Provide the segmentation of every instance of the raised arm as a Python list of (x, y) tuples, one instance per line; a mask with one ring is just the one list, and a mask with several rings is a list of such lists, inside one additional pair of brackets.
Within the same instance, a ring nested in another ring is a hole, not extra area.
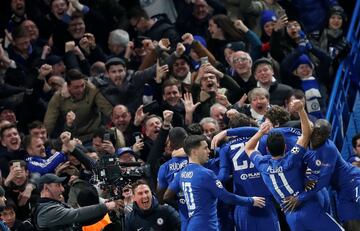
[(249, 157), (250, 159), (251, 154), (256, 150), (258, 149), (256, 148), (259, 141), (263, 135), (268, 133), (272, 126), (270, 122), (266, 122), (262, 124), (260, 128), (250, 140), (246, 143), (245, 147), (245, 151), (246, 153)]
[(312, 132), (311, 123), (305, 110), (304, 105), (300, 100), (295, 100), (292, 102), (294, 109), (294, 110), (298, 112), (300, 117), (301, 127), (302, 134), (299, 138), (297, 142), (297, 144), (305, 148), (308, 146), (310, 138)]

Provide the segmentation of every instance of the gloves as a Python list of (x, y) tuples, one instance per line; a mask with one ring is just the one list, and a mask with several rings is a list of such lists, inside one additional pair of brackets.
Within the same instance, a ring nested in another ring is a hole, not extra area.
[(300, 38), (298, 42), (298, 47), (301, 52), (302, 50), (302, 53), (304, 53), (312, 49), (312, 45), (308, 39), (307, 38), (304, 32), (302, 30), (298, 32), (300, 33), (299, 34)]

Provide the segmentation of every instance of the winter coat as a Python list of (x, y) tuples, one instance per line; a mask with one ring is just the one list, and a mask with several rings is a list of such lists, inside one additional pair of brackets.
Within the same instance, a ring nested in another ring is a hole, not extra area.
[(69, 129), (73, 134), (74, 137), (77, 137), (83, 141), (88, 141), (92, 136), (95, 131), (101, 124), (101, 116), (100, 112), (107, 116), (110, 116), (112, 110), (112, 106), (104, 97), (95, 86), (85, 80), (85, 90), (84, 97), (79, 100), (75, 100), (70, 96), (65, 95), (60, 92), (56, 92), (49, 102), (47, 111), (45, 115), (44, 122), (46, 128), (49, 134), (52, 134), (55, 128), (58, 119), (63, 119), (65, 122), (66, 115), (69, 111), (73, 111), (76, 115), (73, 127)]
[(168, 205), (160, 205), (154, 197), (152, 200), (152, 205), (150, 209), (145, 211), (140, 209), (136, 203), (134, 203), (133, 210), (131, 213), (126, 216), (125, 221), (125, 230), (130, 231), (135, 231), (139, 230), (146, 231), (154, 230), (161, 231), (170, 230), (175, 231), (180, 230), (180, 218), (178, 213), (173, 208)]
[(70, 231), (74, 230), (73, 225), (85, 223), (89, 221), (96, 220), (100, 220), (104, 217), (107, 212), (107, 208), (105, 204), (98, 204), (74, 209), (59, 201), (48, 198), (41, 198), (36, 208), (35, 213), (35, 222), (38, 228), (51, 231)]

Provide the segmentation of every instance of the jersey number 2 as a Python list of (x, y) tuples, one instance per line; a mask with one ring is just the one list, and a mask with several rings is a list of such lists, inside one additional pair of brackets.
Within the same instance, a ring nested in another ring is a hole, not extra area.
[[(232, 145), (231, 145), (230, 149), (233, 150), (237, 148), (238, 148), (238, 150), (234, 156), (233, 156), (232, 160), (234, 168), (234, 171), (244, 170), (249, 168), (253, 168), (254, 166), (254, 164), (253, 163), (246, 160), (243, 160), (243, 162), (240, 166), (238, 163), (238, 159), (245, 150), (245, 143), (240, 143)], [(249, 164), (250, 162), (250, 166)]]

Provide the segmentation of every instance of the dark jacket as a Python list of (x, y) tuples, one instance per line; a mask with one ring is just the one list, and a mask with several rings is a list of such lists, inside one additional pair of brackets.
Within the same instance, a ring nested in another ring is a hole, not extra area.
[(116, 86), (109, 77), (104, 76), (100, 76), (89, 79), (100, 91), (103, 96), (114, 106), (121, 104), (126, 105), (131, 112), (135, 112), (142, 103), (142, 98), (144, 90), (144, 87), (146, 83), (150, 84), (154, 82), (154, 78), (156, 74), (156, 64), (143, 70), (136, 71), (135, 73), (131, 73), (123, 82), (120, 86)]
[(158, 41), (163, 38), (168, 38), (171, 42), (173, 44), (177, 44), (177, 41), (179, 41), (179, 36), (174, 26), (169, 22), (167, 17), (165, 16), (167, 15), (157, 15), (155, 18), (156, 21), (154, 25), (147, 31), (140, 35), (147, 37), (151, 38), (150, 39)]
[(270, 38), (270, 53), (273, 58), (280, 63), (281, 62), (282, 62), (285, 57), (298, 47), (298, 44), (292, 39), (288, 36), (287, 32), (283, 29), (284, 30), (274, 31), (273, 32)]
[(35, 213), (35, 222), (38, 228), (42, 230), (70, 231), (74, 230), (73, 227), (74, 224), (82, 224), (97, 219), (101, 220), (107, 212), (106, 204), (100, 204), (83, 207), (75, 209), (71, 208), (65, 204), (59, 201), (48, 198), (41, 198), (36, 208)]
[(204, 19), (200, 20), (193, 16), (194, 7), (195, 7), (193, 3), (188, 4), (183, 1), (173, 1), (177, 8), (178, 16), (176, 20), (176, 27), (180, 34), (189, 33), (195, 35), (199, 35), (205, 38), (208, 34), (208, 22), (210, 18), (214, 15), (219, 14), (227, 14), (227, 10), (221, 2), (216, 0), (206, 0), (207, 3), (213, 10), (212, 14), (207, 15)]
[(133, 211), (125, 217), (125, 230), (130, 231), (135, 231), (139, 230), (146, 231), (154, 230), (159, 231), (163, 231), (161, 230), (168, 231), (168, 230), (175, 231), (180, 230), (180, 221), (179, 214), (173, 208), (168, 205), (160, 205), (157, 200), (153, 197), (151, 209), (144, 211), (139, 208), (135, 202), (133, 208)]
[[(216, 99), (216, 94), (214, 93), (204, 93), (209, 95), (208, 99), (202, 100), (201, 97), (202, 91), (200, 90), (200, 86), (196, 85), (194, 85), (192, 90), (194, 98), (194, 102), (201, 102), (201, 103), (197, 108), (194, 113), (194, 121), (199, 121), (204, 117), (209, 117), (210, 115), (210, 107), (217, 102)], [(245, 92), (242, 87), (239, 86), (234, 79), (227, 75), (224, 75), (224, 77), (220, 79), (220, 85), (222, 88), (226, 88), (227, 90), (225, 94), (230, 103), (233, 104), (239, 100)]]
[(8, 176), (9, 172), (9, 165), (8, 165), (11, 160), (24, 160), (26, 155), (27, 155), (26, 151), (22, 149), (13, 152), (9, 152), (6, 148), (6, 147), (1, 146), (0, 149), (0, 168), (2, 176), (2, 177), (6, 178)]

